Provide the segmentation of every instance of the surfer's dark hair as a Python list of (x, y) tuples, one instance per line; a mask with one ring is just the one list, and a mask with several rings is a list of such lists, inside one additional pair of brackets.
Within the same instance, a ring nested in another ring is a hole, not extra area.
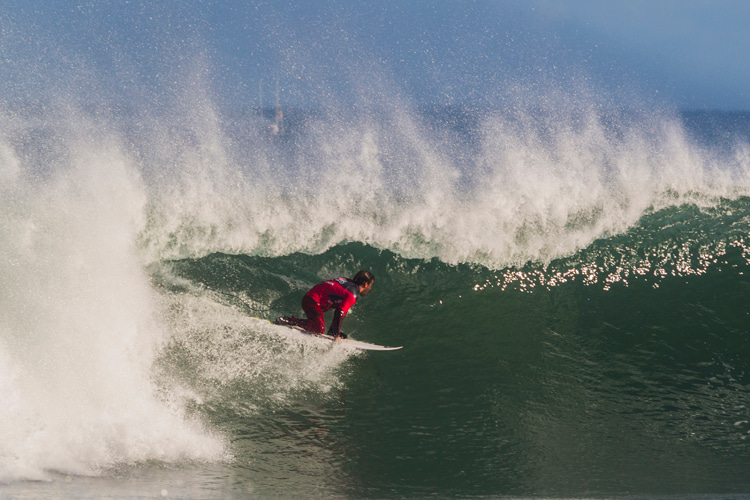
[(366, 285), (374, 280), (374, 276), (371, 272), (364, 270), (360, 270), (354, 277), (352, 280), (355, 284), (360, 285)]

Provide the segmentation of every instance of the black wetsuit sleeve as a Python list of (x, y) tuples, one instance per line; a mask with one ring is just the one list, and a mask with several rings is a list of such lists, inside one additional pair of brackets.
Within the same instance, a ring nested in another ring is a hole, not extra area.
[(340, 336), (341, 332), (341, 325), (343, 318), (342, 310), (339, 308), (335, 308), (334, 316), (330, 327), (328, 331), (328, 335)]

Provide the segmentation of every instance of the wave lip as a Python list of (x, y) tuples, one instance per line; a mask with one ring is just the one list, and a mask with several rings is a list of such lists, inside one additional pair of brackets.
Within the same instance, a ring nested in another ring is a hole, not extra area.
[(529, 262), (547, 262), (579, 251), (598, 239), (623, 234), (648, 213), (687, 203), (713, 207), (723, 198), (733, 199), (750, 194), (750, 147), (738, 134), (714, 138), (684, 117), (662, 112), (647, 114), (600, 111), (590, 105), (565, 109), (484, 112), (467, 119), (442, 108), (419, 112), (386, 110), (375, 116), (353, 116), (344, 120), (324, 115), (305, 116), (293, 136), (276, 143), (260, 137), (230, 140), (221, 126), (166, 138), (187, 148), (179, 156), (180, 170), (149, 187), (145, 226), (138, 236), (140, 253), (149, 261), (200, 257), (214, 252), (277, 256), (295, 252), (320, 253), (340, 243), (355, 241), (397, 252), (404, 257), (437, 258), (449, 264), (474, 263), (497, 269)]

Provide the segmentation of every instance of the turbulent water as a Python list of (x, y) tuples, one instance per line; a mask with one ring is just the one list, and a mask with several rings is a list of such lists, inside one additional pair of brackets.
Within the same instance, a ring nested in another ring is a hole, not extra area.
[[(0, 493), (17, 498), (97, 496), (215, 498), (220, 497), (629, 496), (740, 495), (749, 493), (750, 379), (750, 116), (743, 114), (613, 112), (577, 107), (514, 110), (400, 109), (345, 117), (322, 111), (289, 111), (284, 136), (269, 136), (267, 121), (252, 113), (222, 113), (200, 101), (182, 111), (93, 109), (63, 106), (4, 108), (0, 128)], [(299, 312), (302, 294), (320, 280), (353, 274), (367, 268), (377, 276), (373, 292), (360, 300), (342, 327), (354, 339), (405, 347), (397, 352), (362, 353), (294, 337), (264, 320)]]

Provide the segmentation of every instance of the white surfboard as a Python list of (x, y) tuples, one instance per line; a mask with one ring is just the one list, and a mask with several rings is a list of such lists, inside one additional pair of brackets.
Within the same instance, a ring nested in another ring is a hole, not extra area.
[(392, 347), (384, 346), (355, 340), (350, 338), (344, 339), (335, 339), (333, 336), (325, 334), (315, 334), (297, 326), (275, 325), (276, 326), (290, 330), (298, 334), (302, 334), (309, 337), (320, 339), (323, 341), (339, 344), (343, 346), (364, 350), (383, 351), (389, 351), (401, 349), (404, 346)]

